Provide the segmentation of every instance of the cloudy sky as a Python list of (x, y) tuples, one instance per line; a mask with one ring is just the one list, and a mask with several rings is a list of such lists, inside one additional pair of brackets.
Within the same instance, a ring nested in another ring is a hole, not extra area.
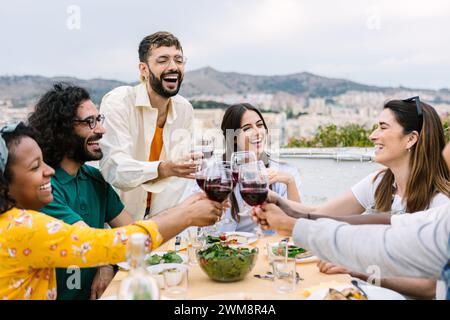
[(97, 77), (133, 81), (137, 80), (137, 45), (144, 36), (159, 30), (171, 31), (180, 39), (188, 59), (187, 71), (210, 65), (218, 70), (265, 75), (280, 75), (306, 71), (329, 77), (345, 78), (364, 83), (385, 86), (404, 86), (420, 88), (450, 88), (450, 1), (444, 0), (385, 0), (213, 0), (130, 0), (124, 1), (88, 0), (32, 1), (16, 0), (0, 3), (0, 75), (9, 74), (69, 75), (84, 78)]

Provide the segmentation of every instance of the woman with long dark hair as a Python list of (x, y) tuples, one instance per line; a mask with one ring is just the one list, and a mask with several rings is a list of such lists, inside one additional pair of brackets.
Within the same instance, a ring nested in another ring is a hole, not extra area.
[[(222, 121), (221, 128), (226, 144), (226, 151), (224, 155), (224, 160), (229, 161), (233, 152), (242, 151), (250, 151), (254, 152), (258, 160), (262, 160), (268, 169), (270, 189), (282, 197), (295, 202), (300, 202), (300, 196), (299, 189), (301, 184), (299, 174), (297, 169), (283, 162), (273, 160), (265, 149), (266, 143), (268, 136), (268, 127), (260, 111), (255, 107), (248, 103), (241, 103), (230, 106), (226, 111)], [(240, 194), (239, 186), (236, 187), (231, 195), (231, 207), (227, 213), (228, 217), (233, 219), (232, 228), (224, 226), (225, 228), (238, 231), (254, 231), (256, 225), (249, 216), (240, 216), (238, 213), (244, 210), (244, 202)]]

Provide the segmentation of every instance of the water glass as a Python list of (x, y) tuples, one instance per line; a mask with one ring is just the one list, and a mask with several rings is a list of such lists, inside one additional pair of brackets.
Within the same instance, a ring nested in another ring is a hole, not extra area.
[(164, 296), (169, 299), (174, 300), (184, 300), (187, 298), (188, 284), (188, 269), (186, 265), (180, 264), (164, 271), (164, 275), (165, 289)]
[(203, 242), (201, 238), (199, 230), (201, 228), (192, 228), (188, 229), (187, 247), (188, 253), (189, 265), (196, 265), (198, 264), (196, 256), (196, 252), (203, 247)]
[(274, 286), (275, 290), (279, 293), (290, 293), (295, 291), (296, 287), (297, 280), (296, 263), (296, 259), (289, 259), (287, 255), (287, 246), (285, 246), (286, 254), (282, 255), (275, 255), (271, 254), (269, 246), (267, 248), (270, 262), (272, 266), (274, 278)]

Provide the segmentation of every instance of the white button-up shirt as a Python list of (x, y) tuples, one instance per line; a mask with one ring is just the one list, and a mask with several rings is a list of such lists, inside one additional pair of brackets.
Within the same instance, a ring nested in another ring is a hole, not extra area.
[(106, 132), (100, 142), (104, 155), (100, 163), (100, 169), (105, 179), (117, 189), (127, 211), (131, 213), (136, 220), (144, 217), (147, 201), (147, 192), (152, 192), (151, 215), (158, 213), (179, 203), (189, 179), (173, 177), (158, 179), (158, 167), (161, 160), (167, 160), (178, 161), (190, 151), (190, 140), (193, 124), (193, 109), (191, 104), (184, 98), (178, 95), (171, 98), (169, 104), (167, 117), (163, 131), (163, 147), (159, 161), (148, 162), (151, 145), (157, 123), (158, 111), (151, 106), (147, 90), (143, 83), (136, 86), (122, 86), (114, 89), (103, 97), (100, 108), (100, 112), (105, 115), (105, 124)]

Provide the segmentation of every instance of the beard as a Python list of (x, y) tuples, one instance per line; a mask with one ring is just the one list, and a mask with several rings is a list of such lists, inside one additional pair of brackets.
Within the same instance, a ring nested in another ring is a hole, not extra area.
[[(175, 71), (162, 73), (159, 79), (156, 76), (149, 68), (150, 77), (149, 78), (149, 83), (153, 91), (154, 91), (159, 95), (166, 98), (169, 98), (178, 94), (181, 84), (183, 80), (183, 75), (179, 70)], [(176, 89), (169, 91), (165, 89), (162, 83), (162, 77), (167, 74), (178, 74), (179, 77), (178, 82)]]
[(80, 136), (75, 133), (73, 133), (71, 138), (69, 139), (70, 143), (67, 147), (68, 152), (67, 157), (81, 164), (83, 164), (88, 161), (95, 161), (100, 160), (103, 156), (101, 149), (94, 153), (87, 150), (87, 142), (99, 140), (102, 138), (102, 134), (96, 134), (88, 138)]

